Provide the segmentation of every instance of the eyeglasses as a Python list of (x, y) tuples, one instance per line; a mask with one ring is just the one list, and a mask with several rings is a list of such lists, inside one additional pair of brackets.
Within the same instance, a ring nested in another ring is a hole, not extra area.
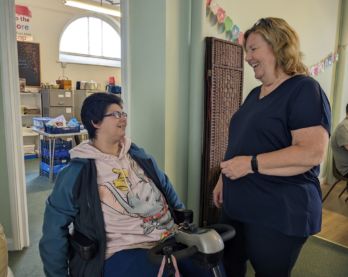
[(269, 28), (272, 27), (272, 23), (269, 19), (265, 18), (263, 18), (259, 19), (254, 25), (253, 28), (255, 28), (257, 26), (264, 26)]
[(114, 111), (116, 112), (112, 112), (108, 114), (105, 114), (104, 117), (108, 117), (113, 116), (118, 119), (123, 118), (127, 118), (127, 116), (128, 116), (126, 112)]

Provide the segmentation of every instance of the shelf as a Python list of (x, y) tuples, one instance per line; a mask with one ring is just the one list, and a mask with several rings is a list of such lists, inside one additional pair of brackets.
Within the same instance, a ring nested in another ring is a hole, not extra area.
[(34, 91), (30, 91), (27, 88), (25, 92), (20, 92), (20, 97), (21, 107), (20, 112), (22, 123), (21, 134), (22, 134), (24, 158), (25, 160), (34, 159), (38, 157), (37, 150), (40, 147), (39, 138), (40, 137), (38, 133), (33, 132), (31, 128), (33, 124), (32, 120), (36, 117), (42, 117), (42, 113), (41, 94), (37, 89)]
[(38, 96), (42, 94), (38, 92), (37, 92), (20, 92), (20, 95), (25, 95)]
[(39, 135), (37, 134), (33, 133), (35, 134), (23, 133), (23, 137), (35, 137)]
[(23, 127), (22, 128), (22, 136), (25, 137), (35, 137), (39, 135), (39, 134), (33, 131), (32, 130), (31, 128)]
[(20, 116), (26, 116), (31, 117), (29, 116), (38, 117), (42, 117), (42, 115), (40, 114), (23, 114)]

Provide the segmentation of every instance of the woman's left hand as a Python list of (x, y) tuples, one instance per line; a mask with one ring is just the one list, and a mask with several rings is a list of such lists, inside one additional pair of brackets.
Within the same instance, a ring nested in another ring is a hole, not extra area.
[(231, 159), (220, 163), (221, 171), (225, 176), (233, 180), (240, 178), (248, 174), (253, 172), (251, 168), (251, 156), (237, 156)]

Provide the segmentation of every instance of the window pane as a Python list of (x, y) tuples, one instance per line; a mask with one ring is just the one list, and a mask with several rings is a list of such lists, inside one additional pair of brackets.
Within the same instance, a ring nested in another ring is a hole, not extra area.
[(83, 63), (119, 67), (121, 60), (121, 38), (113, 26), (97, 17), (82, 17), (70, 23), (63, 32), (60, 43), (59, 56), (60, 61), (79, 63)]
[(121, 61), (119, 60), (113, 60), (100, 58), (90, 57), (83, 56), (83, 57), (77, 55), (73, 55), (61, 53), (60, 52), (59, 59), (62, 62), (72, 63), (87, 64), (106, 66), (115, 67), (121, 67)]
[(75, 53), (88, 54), (88, 21), (86, 17), (82, 18), (80, 18), (72, 22), (65, 30), (62, 36), (60, 44), (60, 51), (69, 52)]
[(102, 54), (102, 46), (101, 48), (102, 42), (102, 22), (99, 18), (89, 17), (89, 54), (92, 55), (97, 56), (101, 56)]
[(108, 57), (121, 59), (121, 40), (119, 35), (108, 23), (104, 22), (102, 23), (103, 31), (103, 53), (102, 51), (103, 56)]

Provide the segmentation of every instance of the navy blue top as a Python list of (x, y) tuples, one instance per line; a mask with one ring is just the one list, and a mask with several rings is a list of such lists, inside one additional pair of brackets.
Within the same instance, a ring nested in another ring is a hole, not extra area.
[[(225, 160), (242, 155), (255, 155), (278, 150), (290, 146), (292, 142), (291, 130), (321, 125), (330, 133), (331, 116), (330, 105), (325, 93), (315, 80), (307, 76), (297, 75), (286, 80), (271, 93), (259, 100), (261, 88), (260, 86), (253, 89), (240, 108), (233, 116), (230, 123), (228, 147), (225, 156)], [(319, 166), (315, 166), (310, 170), (302, 174), (286, 177), (257, 174), (249, 174), (236, 180), (231, 180), (223, 175), (223, 192), (224, 208), (231, 218), (244, 222), (261, 224), (275, 229), (287, 235), (303, 237), (321, 231), (321, 192), (318, 178), (319, 172)]]

